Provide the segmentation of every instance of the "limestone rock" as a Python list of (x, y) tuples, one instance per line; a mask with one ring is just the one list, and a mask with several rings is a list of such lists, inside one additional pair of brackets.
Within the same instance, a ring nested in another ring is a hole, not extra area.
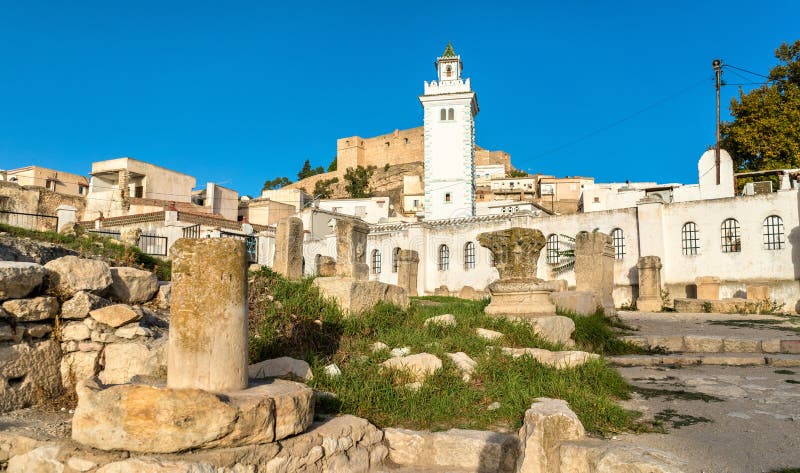
[(550, 299), (557, 309), (568, 311), (578, 315), (590, 315), (594, 314), (598, 306), (594, 293), (590, 291), (565, 291), (561, 292), (554, 292), (550, 295)]
[(514, 468), (514, 457), (517, 446), (517, 440), (514, 436), (486, 431), (476, 431), (457, 429), (434, 433), (413, 431), (404, 429), (385, 428), (385, 441), (388, 446), (389, 459), (392, 463), (412, 469), (427, 470), (451, 470), (477, 472), (488, 472), (511, 473)]
[(30, 343), (21, 343), (13, 345), (0, 347), (0, 413), (29, 406), (61, 393), (61, 384), (59, 374), (60, 349), (59, 344), (52, 340)]
[(371, 345), (371, 349), (373, 353), (378, 352), (384, 350), (390, 350), (389, 346), (384, 343), (380, 342), (376, 342)]
[(497, 340), (503, 337), (505, 335), (500, 332), (495, 331), (481, 328), (476, 328), (476, 333), (478, 336), (487, 340)]
[(478, 363), (466, 354), (467, 353), (460, 352), (454, 353), (447, 353), (448, 358), (455, 364), (462, 373), (462, 377), (463, 381), (468, 382), (471, 380), (471, 375)]
[(64, 472), (64, 465), (56, 459), (59, 451), (59, 446), (42, 446), (24, 454), (15, 456), (9, 459), (7, 473), (60, 473)]
[(60, 375), (63, 386), (67, 387), (71, 387), (82, 381), (95, 376), (99, 370), (99, 352), (95, 351), (74, 351), (63, 356), (60, 366)]
[(560, 466), (560, 472), (581, 473), (679, 473), (685, 471), (682, 466), (683, 462), (672, 455), (649, 448), (646, 449), (622, 444), (611, 444), (602, 441), (589, 439), (564, 442), (559, 448)]
[(277, 226), (275, 235), (275, 254), (273, 266), (274, 270), (289, 279), (298, 279), (302, 278), (303, 264), (303, 241), (304, 237), (303, 226), (303, 222), (299, 217), (289, 217), (283, 218), (277, 222)]
[(268, 397), (274, 401), (275, 431), (274, 440), (280, 440), (303, 432), (312, 424), (314, 416), (314, 401), (313, 390), (304, 384), (285, 380), (275, 379), (266, 384), (249, 389), (244, 392), (253, 391), (258, 394)]
[(571, 336), (575, 329), (575, 325), (571, 318), (554, 315), (552, 316), (534, 317), (525, 319), (533, 328), (534, 332), (549, 342), (556, 343), (569, 344), (571, 340)]
[(459, 298), (471, 300), (480, 300), (487, 296), (486, 294), (480, 291), (476, 291), (473, 287), (469, 286), (463, 286), (459, 293)]
[(323, 277), (330, 277), (336, 275), (336, 262), (334, 258), (329, 256), (321, 256), (319, 259), (317, 269), (318, 276)]
[(432, 325), (447, 326), (456, 326), (457, 322), (455, 318), (452, 314), (444, 314), (438, 316), (432, 317), (425, 320), (423, 325), (426, 326)]
[(86, 472), (91, 470), (97, 467), (97, 463), (78, 457), (71, 457), (67, 462), (67, 466), (72, 469), (79, 472)]
[(36, 288), (41, 285), (47, 271), (39, 264), (33, 263), (10, 261), (0, 261), (0, 300), (25, 298)]
[(583, 364), (591, 360), (600, 358), (598, 354), (591, 353), (580, 351), (559, 351), (553, 352), (544, 349), (530, 348), (509, 348), (505, 347), (501, 350), (506, 354), (515, 358), (522, 356), (531, 356), (541, 364), (559, 369), (572, 368)]
[(90, 317), (100, 323), (116, 328), (136, 320), (141, 319), (142, 315), (141, 311), (125, 304), (117, 304), (90, 311)]
[(248, 377), (252, 379), (259, 379), (292, 375), (302, 379), (308, 380), (313, 379), (313, 374), (309, 365), (307, 362), (289, 357), (278, 357), (280, 358), (266, 360), (253, 364), (248, 367)]
[(328, 376), (333, 377), (340, 376), (342, 373), (340, 368), (335, 364), (330, 364), (324, 367), (324, 371)]
[(151, 300), (158, 290), (158, 278), (151, 272), (129, 267), (112, 267), (110, 270), (112, 279), (112, 283), (108, 291), (111, 298), (120, 302), (131, 304), (143, 303)]
[(422, 382), (429, 376), (442, 367), (442, 361), (434, 355), (425, 353), (392, 358), (383, 362), (382, 366), (386, 368), (405, 371), (412, 375), (415, 381)]
[(437, 287), (434, 291), (434, 295), (437, 296), (441, 296), (448, 297), (450, 296), (450, 292), (449, 288), (445, 285), (444, 285)]
[(61, 310), (61, 319), (83, 319), (87, 317), (90, 311), (110, 305), (111, 303), (105, 299), (89, 292), (81, 291), (75, 294), (72, 298), (63, 303)]
[(80, 341), (89, 339), (91, 335), (91, 330), (84, 324), (80, 322), (71, 322), (73, 323), (68, 323), (62, 326), (60, 330), (60, 337), (62, 341)]
[(102, 450), (126, 450), (135, 452), (168, 453), (195, 448), (228, 435), (233, 429), (237, 414), (237, 409), (226, 404), (213, 394), (197, 389), (170, 389), (139, 385), (125, 385), (111, 386), (104, 389), (92, 378), (77, 385), (79, 400), (72, 422), (72, 439), (85, 445)]
[[(573, 411), (569, 407), (566, 401), (547, 398), (537, 398), (531, 408), (526, 411), (523, 425), (519, 431), (520, 447), (520, 454), (517, 460), (516, 473), (545, 473), (553, 471), (559, 471), (560, 460), (559, 449), (560, 444), (565, 441), (582, 439), (585, 435), (584, 427)], [(572, 472), (577, 470), (565, 469), (560, 470)]]
[(0, 323), (0, 342), (9, 341), (16, 343), (20, 341), (23, 337), (25, 332), (19, 327), (13, 328), (9, 325), (4, 323)]
[(143, 327), (137, 323), (132, 323), (119, 328), (114, 332), (114, 336), (119, 338), (132, 339), (138, 337), (150, 337), (154, 334), (149, 328)]
[(500, 275), (501, 280), (521, 278), (535, 280), (540, 252), (546, 246), (546, 239), (542, 232), (536, 229), (513, 227), (513, 228), (478, 234), (477, 238), (481, 246), (488, 248), (493, 254), (496, 267)]
[(685, 348), (687, 352), (703, 352), (718, 353), (723, 351), (723, 337), (688, 335), (684, 337)]
[(150, 378), (166, 378), (167, 354), (167, 342), (162, 338), (148, 343), (139, 342), (125, 343), (114, 343), (106, 346), (104, 352), (104, 369), (99, 375), (99, 379), (105, 384), (121, 384), (130, 382), (135, 376), (142, 376)]
[(152, 458), (132, 458), (107, 464), (96, 471), (96, 473), (218, 473), (218, 468), (209, 463), (193, 463), (182, 461), (164, 461)]
[(87, 291), (98, 294), (104, 291), (113, 283), (109, 266), (104, 262), (97, 260), (79, 258), (75, 256), (65, 256), (46, 263), (45, 267), (48, 271), (50, 289), (66, 296), (71, 296), (80, 291)]
[(391, 350), (390, 351), (390, 356), (394, 358), (397, 357), (403, 357), (411, 354), (411, 347), (399, 347)]
[(43, 338), (49, 334), (53, 331), (53, 327), (49, 324), (43, 324), (24, 324), (20, 326), (30, 338)]
[(54, 318), (58, 314), (59, 308), (57, 298), (46, 296), (29, 299), (14, 299), (5, 301), (2, 306), (4, 310), (16, 317), (17, 321), (41, 321)]
[(158, 291), (156, 295), (156, 304), (159, 308), (164, 309), (168, 309), (171, 304), (171, 298), (172, 284), (168, 282), (160, 282), (159, 285)]
[(408, 307), (409, 301), (406, 291), (401, 287), (376, 281), (360, 281), (352, 278), (338, 277), (316, 278), (314, 284), (324, 296), (334, 298), (342, 309), (350, 314), (357, 314), (370, 309), (380, 302), (387, 302), (403, 308)]

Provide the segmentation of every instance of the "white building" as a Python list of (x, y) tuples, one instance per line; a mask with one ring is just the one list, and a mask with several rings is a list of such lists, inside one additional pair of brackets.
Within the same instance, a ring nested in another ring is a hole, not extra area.
[(500, 179), (504, 178), (506, 174), (504, 164), (492, 164), (488, 165), (475, 165), (475, 177), (477, 185), (488, 185), (494, 179)]
[(436, 62), (438, 81), (425, 82), (423, 95), (419, 97), (424, 110), (424, 145), (425, 193), (424, 210), (426, 219), (431, 220), (475, 216), (475, 134), (474, 119), (479, 110), (476, 95), (471, 88), (469, 79), (462, 79), (462, 62), (449, 43), (443, 54)]
[(373, 224), (386, 221), (389, 217), (391, 208), (389, 197), (372, 197), (370, 198), (336, 199), (325, 199), (318, 201), (317, 206), (320, 209), (335, 213), (358, 217), (368, 223)]

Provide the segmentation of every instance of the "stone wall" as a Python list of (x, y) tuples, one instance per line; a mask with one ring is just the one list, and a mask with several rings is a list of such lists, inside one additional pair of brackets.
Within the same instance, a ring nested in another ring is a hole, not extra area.
[(21, 186), (14, 182), (0, 181), (0, 210), (5, 210), (33, 214), (56, 215), (56, 209), (61, 205), (71, 205), (78, 209), (77, 215), (80, 220), (86, 207), (86, 201), (84, 197), (57, 193), (39, 186)]

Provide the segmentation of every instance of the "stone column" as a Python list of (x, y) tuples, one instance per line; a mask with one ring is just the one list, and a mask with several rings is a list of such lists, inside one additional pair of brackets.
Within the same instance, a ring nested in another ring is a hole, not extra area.
[(657, 256), (645, 256), (639, 258), (637, 265), (639, 285), (639, 296), (636, 303), (638, 311), (653, 312), (660, 312), (662, 307), (661, 290), (661, 280), (660, 271), (662, 267), (660, 258)]
[(576, 291), (592, 292), (598, 305), (603, 308), (606, 315), (615, 315), (616, 311), (613, 298), (614, 278), (614, 251), (610, 236), (599, 232), (581, 232), (576, 237), (574, 252), (575, 256), (575, 264), (574, 268), (576, 280)]
[(361, 220), (349, 218), (336, 218), (336, 223), (335, 228), (337, 251), (336, 264), (336, 276), (351, 277), (357, 280), (367, 280), (370, 269), (366, 263), (366, 251), (367, 235), (369, 231), (368, 225)]
[(398, 285), (406, 290), (409, 296), (417, 296), (418, 294), (417, 290), (418, 270), (420, 260), (417, 251), (411, 250), (400, 250), (398, 258), (399, 262), (398, 269)]
[(277, 227), (275, 241), (275, 254), (273, 266), (274, 270), (279, 273), (290, 279), (301, 279), (303, 275), (303, 223), (301, 219), (296, 217), (287, 217), (277, 222)]
[(57, 231), (60, 232), (63, 230), (72, 228), (72, 227), (77, 221), (77, 208), (73, 206), (67, 205), (61, 205), (56, 208), (57, 218)]
[(244, 241), (231, 238), (211, 239), (180, 239), (171, 248), (172, 270), (172, 288), (167, 383), (169, 388), (196, 388), (214, 392), (220, 392), (240, 390), (247, 387), (247, 355), (248, 351), (247, 322), (248, 315), (246, 270), (247, 266), (247, 255)]

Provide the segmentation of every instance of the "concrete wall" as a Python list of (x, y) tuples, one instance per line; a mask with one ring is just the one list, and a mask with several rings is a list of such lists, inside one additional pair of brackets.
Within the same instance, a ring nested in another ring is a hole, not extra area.
[(213, 183), (207, 183), (206, 190), (206, 197), (203, 205), (212, 213), (221, 215), (227, 219), (232, 220), (237, 220), (238, 216), (238, 201), (239, 195), (237, 191), (223, 187)]
[(88, 191), (88, 179), (84, 176), (36, 166), (30, 166), (6, 171), (6, 180), (17, 183), (22, 186), (33, 186), (44, 187), (50, 190), (64, 195), (85, 196)]
[(331, 212), (354, 216), (359, 218), (370, 224), (375, 224), (389, 217), (389, 211), (390, 201), (388, 197), (371, 197), (373, 198), (353, 199), (328, 199), (320, 200), (318, 204), (320, 209), (326, 210)]

